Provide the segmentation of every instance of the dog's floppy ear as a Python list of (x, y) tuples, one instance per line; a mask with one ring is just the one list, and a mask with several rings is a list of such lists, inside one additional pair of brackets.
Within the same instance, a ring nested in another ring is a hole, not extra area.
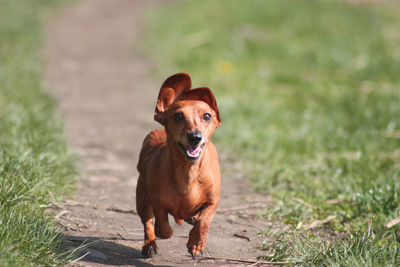
[(165, 125), (165, 118), (164, 113), (184, 91), (187, 91), (191, 89), (191, 79), (189, 75), (185, 73), (178, 73), (166, 79), (161, 88), (159, 93), (154, 116), (154, 120), (158, 122), (163, 125)]
[(215, 111), (217, 119), (216, 122), (216, 127), (218, 127), (221, 125), (221, 121), (217, 104), (216, 100), (212, 92), (209, 88), (205, 87), (200, 87), (202, 88), (191, 89), (193, 90), (183, 92), (181, 96), (180, 95), (180, 99), (187, 100), (198, 100), (202, 101), (206, 103)]

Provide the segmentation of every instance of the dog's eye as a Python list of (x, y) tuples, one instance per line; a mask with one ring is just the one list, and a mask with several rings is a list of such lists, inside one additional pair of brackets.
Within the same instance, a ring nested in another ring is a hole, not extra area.
[(180, 113), (175, 113), (173, 116), (173, 117), (176, 122), (181, 121), (182, 121), (184, 117), (183, 114), (184, 113), (178, 112)]
[(203, 120), (207, 122), (211, 121), (211, 114), (207, 113), (206, 112), (203, 116)]

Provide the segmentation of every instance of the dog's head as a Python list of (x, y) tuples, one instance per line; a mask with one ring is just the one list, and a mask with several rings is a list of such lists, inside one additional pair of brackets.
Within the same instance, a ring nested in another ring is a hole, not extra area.
[(191, 89), (191, 79), (189, 75), (184, 73), (179, 73), (168, 78), (163, 84), (160, 90), (155, 111), (154, 119), (165, 127), (168, 138), (168, 142), (172, 142), (183, 154), (186, 159), (193, 162), (201, 158), (202, 153), (215, 129), (221, 125), (221, 122), (216, 101), (214, 96), (210, 89), (205, 87)]

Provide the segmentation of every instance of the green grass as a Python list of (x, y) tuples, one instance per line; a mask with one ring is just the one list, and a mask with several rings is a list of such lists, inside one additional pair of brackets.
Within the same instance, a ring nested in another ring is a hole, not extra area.
[(61, 264), (65, 259), (65, 253), (60, 250), (59, 245), (61, 241), (60, 232), (44, 207), (48, 203), (71, 190), (75, 174), (73, 160), (67, 149), (64, 133), (60, 120), (55, 114), (55, 107), (53, 99), (44, 91), (41, 82), (41, 71), (42, 61), (39, 53), (42, 45), (43, 34), (40, 16), (58, 1), (44, 0), (26, 1), (0, 0), (0, 266), (52, 266)]
[[(274, 245), (268, 244), (263, 247), (267, 250), (275, 245), (274, 255), (266, 253), (267, 259), (291, 260), (305, 264), (352, 266), (400, 265), (399, 244), (395, 237), (400, 235), (400, 227), (385, 228), (385, 224), (400, 214), (400, 34), (400, 8), (389, 2), (366, 5), (356, 5), (341, 1), (303, 0), (255, 0), (249, 1), (231, 0), (177, 1), (162, 7), (150, 15), (146, 44), (147, 53), (154, 59), (160, 80), (174, 73), (183, 71), (192, 74), (194, 85), (210, 87), (216, 94), (222, 118), (222, 127), (216, 131), (215, 139), (220, 150), (234, 154), (233, 159), (242, 163), (244, 174), (250, 178), (255, 188), (274, 197), (275, 201), (265, 213), (266, 217), (291, 225), (291, 230), (281, 234)], [(308, 224), (318, 219), (323, 219), (336, 214), (335, 219), (321, 227), (308, 231), (295, 229), (298, 223)], [(300, 199), (311, 205), (304, 205), (295, 199)]]

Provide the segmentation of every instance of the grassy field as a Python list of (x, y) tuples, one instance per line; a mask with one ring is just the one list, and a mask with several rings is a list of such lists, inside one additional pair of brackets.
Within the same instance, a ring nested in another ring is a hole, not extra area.
[(46, 211), (45, 206), (51, 201), (57, 200), (59, 196), (71, 190), (75, 173), (72, 157), (68, 153), (64, 134), (60, 120), (55, 114), (54, 101), (44, 92), (41, 82), (41, 68), (42, 62), (39, 53), (42, 43), (42, 26), (40, 18), (45, 8), (52, 6), (58, 1), (46, 0), (24, 1), (7, 0), (0, 0), (0, 266), (52, 266), (60, 264), (63, 252), (59, 251), (60, 233), (55, 224)]
[[(389, 228), (385, 225), (400, 214), (400, 33), (400, 8), (389, 2), (359, 5), (340, 1), (304, 0), (254, 0), (250, 1), (230, 0), (183, 1), (168, 4), (151, 14), (146, 39), (147, 53), (154, 59), (160, 79), (181, 71), (191, 73), (195, 85), (205, 85), (213, 89), (217, 97), (222, 117), (222, 126), (215, 134), (219, 149), (232, 154), (235, 161), (241, 162), (245, 175), (250, 178), (255, 188), (272, 196), (275, 201), (263, 215), (272, 220), (278, 220), (290, 226), (289, 230), (272, 232), (265, 228), (266, 234), (275, 238), (275, 243), (260, 244), (265, 250), (265, 258), (274, 261), (285, 261), (305, 265), (357, 266), (398, 266), (400, 262), (400, 225)], [(310, 224), (326, 219), (326, 223), (316, 227)]]

